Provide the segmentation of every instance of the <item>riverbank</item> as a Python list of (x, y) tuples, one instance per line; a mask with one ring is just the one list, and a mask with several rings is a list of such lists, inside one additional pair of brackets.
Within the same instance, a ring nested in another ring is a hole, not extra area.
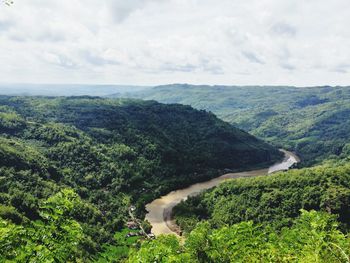
[(171, 192), (166, 195), (159, 198), (146, 205), (147, 212), (145, 219), (149, 221), (152, 226), (152, 233), (157, 236), (161, 234), (180, 234), (180, 229), (171, 218), (172, 208), (189, 196), (192, 196), (198, 194), (202, 191), (215, 187), (227, 179), (232, 179), (246, 177), (253, 177), (266, 175), (275, 172), (288, 169), (296, 163), (300, 161), (298, 157), (294, 154), (285, 150), (281, 150), (285, 153), (285, 158), (280, 162), (273, 165), (268, 168), (243, 172), (229, 173), (207, 181), (205, 182), (197, 183), (183, 189), (176, 190)]

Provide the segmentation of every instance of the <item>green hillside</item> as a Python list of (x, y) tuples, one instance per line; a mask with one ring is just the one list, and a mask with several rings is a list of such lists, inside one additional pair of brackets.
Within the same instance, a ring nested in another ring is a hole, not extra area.
[(129, 257), (128, 262), (300, 262), (322, 262), (326, 263), (341, 262), (348, 262), (350, 253), (349, 223), (350, 207), (350, 168), (349, 159), (338, 163), (280, 173), (265, 177), (255, 178), (245, 178), (231, 180), (212, 190), (207, 191), (196, 197), (192, 197), (175, 207), (175, 219), (185, 232), (185, 238), (181, 241), (173, 236), (162, 236), (153, 241), (143, 242), (141, 248), (132, 250)]
[[(281, 158), (281, 153), (269, 145), (203, 111), (195, 110), (188, 106), (174, 105), (165, 105), (155, 102), (109, 99), (103, 99), (95, 97), (11, 97), (1, 96), (0, 101), (0, 215), (0, 251), (6, 251), (4, 258), (0, 255), (0, 260), (11, 259), (24, 262), (31, 257), (39, 260), (40, 255), (61, 262), (76, 258), (90, 258), (109, 244), (115, 242), (114, 234), (122, 229), (128, 215), (128, 207), (132, 204), (136, 205), (138, 214), (143, 215), (145, 203), (173, 189), (216, 176), (224, 169), (246, 169), (268, 165)], [(46, 237), (48, 241), (39, 241)]]
[(277, 146), (293, 150), (302, 158), (304, 166), (318, 163), (332, 155), (337, 156), (343, 155), (350, 138), (350, 87), (312, 87), (308, 88), (257, 86), (197, 86), (182, 84), (155, 87), (150, 90), (128, 94), (128, 96), (155, 100), (166, 103), (179, 103), (192, 106), (198, 109), (204, 109), (214, 113), (224, 120), (256, 136)]
[(181, 241), (174, 236), (161, 236), (155, 240), (143, 242), (139, 249), (133, 249), (130, 254), (129, 259), (125, 262), (132, 263), (177, 262), (190, 262), (199, 263), (210, 262), (214, 263), (219, 262), (246, 262), (250, 263), (261, 262), (269, 262), (273, 263), (286, 262), (303, 262), (307, 263), (314, 262), (327, 263), (348, 262), (350, 251), (350, 240), (348, 236), (339, 231), (339, 227), (334, 216), (321, 212), (312, 211), (308, 212), (303, 209), (300, 216), (295, 220), (291, 226), (284, 228), (280, 231), (248, 221), (216, 229), (211, 228), (209, 224), (205, 223), (198, 224), (196, 228), (187, 236), (186, 240)]
[(339, 221), (344, 229), (350, 229), (350, 224), (349, 220), (350, 212), (350, 166), (348, 160), (337, 164), (328, 164), (311, 168), (298, 169), (265, 177), (232, 180), (222, 184), (214, 189), (203, 193), (195, 197), (192, 197), (178, 205), (174, 210), (175, 217), (182, 228), (188, 232), (201, 220), (207, 220), (215, 228), (251, 220), (257, 223), (275, 227), (278, 229), (290, 225), (299, 214), (300, 209), (311, 210), (322, 210), (337, 215)]

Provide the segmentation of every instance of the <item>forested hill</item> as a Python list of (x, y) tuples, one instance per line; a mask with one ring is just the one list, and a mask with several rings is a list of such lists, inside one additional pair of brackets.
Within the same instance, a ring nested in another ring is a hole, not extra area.
[(297, 152), (302, 159), (302, 165), (311, 165), (322, 161), (332, 156), (345, 156), (344, 151), (349, 148), (348, 143), (350, 139), (350, 87), (315, 87), (305, 88), (270, 86), (198, 86), (182, 84), (155, 87), (145, 91), (127, 94), (130, 97), (152, 99), (166, 103), (179, 103), (192, 106), (196, 108), (211, 111), (224, 120), (260, 138), (272, 143), (276, 146), (286, 148)]
[(133, 249), (128, 262), (161, 262), (185, 262), (323, 262), (328, 263), (349, 261), (350, 247), (349, 228), (350, 202), (350, 167), (349, 157), (336, 162), (329, 161), (322, 165), (311, 168), (295, 169), (286, 172), (258, 178), (242, 178), (228, 181), (213, 189), (203, 192), (197, 196), (189, 198), (181, 203), (174, 209), (176, 222), (180, 225), (185, 233), (186, 239), (181, 240), (170, 236), (161, 236), (153, 241), (142, 243), (141, 249)]
[[(122, 228), (127, 215), (127, 207), (135, 203), (140, 214), (146, 202), (172, 189), (215, 176), (223, 169), (243, 169), (268, 165), (281, 158), (281, 153), (269, 145), (242, 131), (220, 120), (212, 114), (181, 105), (166, 105), (151, 101), (104, 99), (92, 97), (11, 97), (1, 96), (0, 104), (0, 215), (5, 221), (0, 221), (0, 225), (4, 240), (0, 239), (1, 243), (11, 239), (11, 234), (18, 236), (10, 222), (26, 227), (37, 219), (54, 225), (43, 229), (43, 224), (32, 225), (38, 235), (14, 239), (16, 243), (15, 249), (26, 249), (26, 244), (35, 237), (40, 240), (40, 232), (53, 231), (55, 225), (73, 221), (56, 221), (63, 215), (68, 214), (82, 226), (83, 233), (80, 237), (76, 252), (86, 258), (101, 250), (102, 245), (111, 242), (114, 233)], [(81, 198), (77, 198), (72, 192), (61, 192), (44, 203), (43, 200), (67, 187), (72, 188)], [(70, 232), (64, 232), (61, 244), (54, 246), (63, 249)], [(12, 253), (9, 244), (6, 250)], [(62, 211), (65, 206), (71, 209)]]
[(251, 220), (258, 223), (274, 227), (278, 229), (291, 225), (294, 219), (299, 216), (300, 209), (313, 210), (322, 210), (332, 214), (336, 214), (338, 220), (342, 225), (344, 231), (349, 232), (350, 227), (350, 223), (348, 219), (350, 214), (350, 172), (349, 157), (339, 162), (329, 162), (321, 166), (316, 166), (311, 168), (295, 169), (283, 173), (279, 173), (266, 177), (231, 180), (222, 184), (214, 189), (204, 192), (181, 203), (174, 209), (175, 217), (183, 229), (188, 232), (201, 220), (207, 220), (215, 228)]

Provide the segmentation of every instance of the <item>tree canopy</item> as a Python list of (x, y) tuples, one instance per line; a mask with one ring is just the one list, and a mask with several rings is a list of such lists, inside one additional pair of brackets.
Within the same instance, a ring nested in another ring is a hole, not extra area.
[[(204, 111), (195, 110), (188, 106), (176, 105), (164, 105), (153, 101), (146, 102), (134, 100), (104, 99), (95, 97), (15, 97), (0, 96), (0, 217), (6, 220), (8, 226), (21, 231), (30, 222), (43, 222), (41, 202), (67, 188), (73, 189), (82, 199), (69, 212), (69, 216), (80, 225), (83, 233), (78, 243), (78, 251), (82, 253), (84, 258), (92, 258), (102, 251), (106, 245), (116, 244), (114, 234), (122, 230), (128, 218), (128, 207), (132, 204), (136, 206), (136, 214), (142, 218), (145, 204), (160, 195), (179, 187), (217, 176), (225, 169), (245, 169), (266, 166), (281, 158), (281, 154), (273, 147), (240, 130), (235, 128)], [(35, 229), (37, 225), (30, 225), (30, 229)]]
[(159, 86), (152, 89), (126, 94), (131, 97), (156, 100), (165, 103), (179, 103), (193, 106), (198, 109), (203, 109), (213, 112), (222, 119), (278, 147), (294, 151), (302, 158), (301, 166), (311, 166), (333, 157), (346, 157), (350, 136), (350, 121), (349, 117), (350, 111), (350, 87), (308, 87), (302, 88), (278, 86), (216, 86), (176, 84)]

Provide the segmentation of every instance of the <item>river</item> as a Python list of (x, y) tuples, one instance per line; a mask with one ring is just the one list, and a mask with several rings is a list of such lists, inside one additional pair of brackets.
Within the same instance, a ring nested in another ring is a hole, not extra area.
[(185, 188), (173, 191), (164, 196), (154, 200), (146, 206), (147, 213), (145, 219), (149, 221), (152, 226), (152, 233), (156, 236), (163, 234), (179, 234), (179, 228), (173, 221), (171, 218), (171, 214), (173, 207), (189, 196), (197, 195), (202, 191), (215, 187), (224, 181), (228, 179), (247, 177), (253, 177), (266, 175), (275, 172), (289, 169), (294, 164), (300, 161), (296, 155), (289, 151), (281, 150), (285, 155), (285, 158), (280, 162), (275, 164), (268, 168), (243, 172), (229, 173), (205, 182), (197, 183)]

